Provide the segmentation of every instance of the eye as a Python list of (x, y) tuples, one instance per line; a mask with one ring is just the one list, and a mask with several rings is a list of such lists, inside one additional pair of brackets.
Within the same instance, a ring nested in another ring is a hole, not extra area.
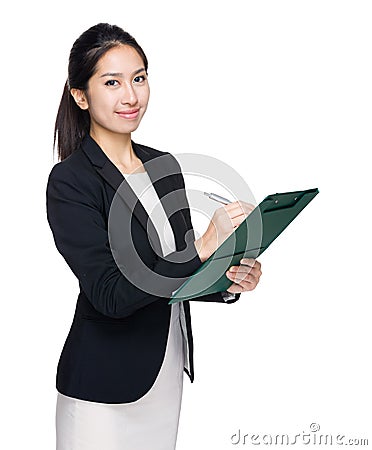
[(109, 80), (104, 84), (107, 86), (115, 86), (117, 85), (113, 83), (118, 83), (118, 81), (116, 80), (111, 79), (113, 80)]
[(144, 75), (138, 75), (140, 76), (136, 76), (133, 81), (136, 83), (140, 83), (145, 81), (146, 80), (146, 76)]

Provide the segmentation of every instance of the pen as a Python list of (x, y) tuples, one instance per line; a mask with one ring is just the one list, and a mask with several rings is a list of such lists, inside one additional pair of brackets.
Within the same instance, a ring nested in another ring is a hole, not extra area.
[(223, 197), (213, 193), (204, 192), (204, 194), (208, 196), (211, 199), (221, 203), (226, 204), (231, 203), (231, 201)]

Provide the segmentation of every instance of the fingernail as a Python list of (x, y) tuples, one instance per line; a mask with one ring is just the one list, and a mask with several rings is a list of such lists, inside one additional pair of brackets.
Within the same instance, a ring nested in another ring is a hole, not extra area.
[(254, 264), (255, 260), (252, 258), (244, 258), (240, 260), (240, 263), (243, 264)]

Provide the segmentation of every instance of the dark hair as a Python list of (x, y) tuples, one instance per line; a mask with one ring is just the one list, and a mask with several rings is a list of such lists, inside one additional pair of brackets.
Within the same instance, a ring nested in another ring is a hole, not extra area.
[(55, 148), (57, 135), (58, 135), (58, 156), (60, 160), (65, 159), (77, 149), (85, 135), (89, 133), (90, 125), (90, 119), (89, 112), (80, 108), (76, 103), (70, 92), (70, 88), (76, 88), (85, 91), (87, 90), (89, 80), (94, 74), (96, 70), (98, 61), (108, 50), (122, 44), (131, 46), (136, 50), (142, 59), (147, 73), (148, 63), (145, 53), (133, 37), (118, 26), (105, 23), (100, 23), (85, 31), (74, 43), (69, 56), (68, 73), (68, 78), (65, 84), (55, 123), (53, 148)]

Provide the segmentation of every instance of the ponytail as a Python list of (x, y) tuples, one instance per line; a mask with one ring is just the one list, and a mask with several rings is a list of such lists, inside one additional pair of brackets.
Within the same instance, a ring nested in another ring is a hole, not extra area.
[(90, 123), (90, 117), (87, 110), (83, 110), (78, 106), (70, 93), (68, 86), (68, 82), (66, 81), (58, 111), (55, 123), (54, 134), (53, 148), (56, 148), (56, 140), (58, 139), (57, 149), (58, 153), (58, 158), (62, 161), (74, 152), (79, 146), (85, 135), (89, 133)]

